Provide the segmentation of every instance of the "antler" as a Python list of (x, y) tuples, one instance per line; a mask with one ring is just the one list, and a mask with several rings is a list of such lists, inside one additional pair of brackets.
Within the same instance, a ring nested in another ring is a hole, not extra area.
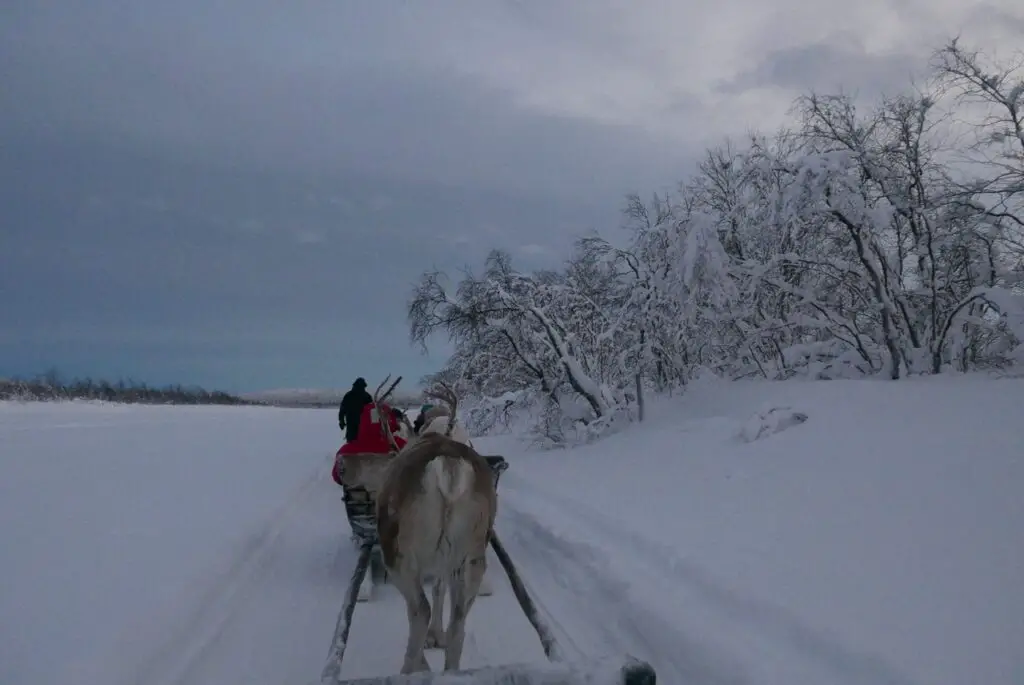
[(388, 374), (382, 382), (377, 387), (373, 394), (374, 401), (377, 401), (379, 394), (381, 390), (390, 378), (390, 374)]
[(455, 425), (458, 400), (457, 396), (452, 387), (443, 381), (439, 380), (435, 384), (440, 387), (430, 390), (425, 390), (424, 395), (428, 397), (433, 398), (448, 404), (450, 408), (450, 412), (445, 434), (446, 436), (450, 437)]
[(423, 395), (444, 402), (450, 406), (457, 404), (457, 397), (451, 386), (442, 381), (436, 381), (434, 389), (424, 390)]
[(391, 385), (383, 395), (379, 395), (380, 391), (390, 378), (390, 373), (377, 388), (374, 393), (374, 402), (380, 402), (385, 400), (389, 397), (403, 377), (399, 376)]
[(391, 375), (389, 374), (376, 389), (373, 395), (374, 402), (380, 421), (382, 432), (394, 451), (396, 452), (401, 451), (390, 427), (390, 417), (384, 415), (381, 405), (384, 400), (389, 397), (403, 377), (399, 376), (389, 387), (383, 395), (379, 394), (381, 390), (388, 381)]

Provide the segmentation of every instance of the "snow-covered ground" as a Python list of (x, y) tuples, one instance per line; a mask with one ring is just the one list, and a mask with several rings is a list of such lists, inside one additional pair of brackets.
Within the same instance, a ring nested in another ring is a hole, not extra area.
[[(629, 652), (653, 662), (663, 683), (774, 685), (881, 683), (887, 685), (1009, 685), (1024, 683), (1024, 381), (954, 377), (913, 380), (695, 384), (684, 397), (653, 402), (646, 423), (582, 449), (533, 454), (512, 438), (481, 439), (483, 452), (504, 454), (512, 466), (502, 479), (498, 531), (570, 656)], [(339, 495), (328, 470), (340, 437), (332, 411), (236, 407), (172, 408), (69, 404), (0, 404), (0, 682), (9, 685), (49, 682), (107, 685), (191, 683), (312, 683), (319, 678), (354, 557)], [(493, 565), (496, 593), (474, 605), (464, 664), (543, 660), (539, 645)], [(405, 638), (404, 608), (393, 591), (377, 602), (357, 607), (344, 675), (378, 675), (397, 671)]]

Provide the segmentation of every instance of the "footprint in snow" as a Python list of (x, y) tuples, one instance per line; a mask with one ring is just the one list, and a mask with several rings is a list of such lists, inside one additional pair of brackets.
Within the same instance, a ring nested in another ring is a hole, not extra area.
[(738, 437), (748, 443), (765, 438), (805, 422), (808, 418), (807, 414), (795, 411), (790, 407), (774, 407), (753, 416), (743, 425), (739, 432)]

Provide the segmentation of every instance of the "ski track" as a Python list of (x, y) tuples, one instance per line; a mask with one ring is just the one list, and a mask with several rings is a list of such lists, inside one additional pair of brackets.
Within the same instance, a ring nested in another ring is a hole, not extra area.
[[(599, 644), (603, 649), (621, 648), (650, 661), (664, 681), (724, 685), (765, 682), (763, 674), (750, 673), (726, 651), (683, 631), (682, 626), (694, 625), (693, 633), (700, 632), (704, 617), (729, 626), (730, 640), (744, 643), (743, 654), (762, 654), (765, 665), (772, 662), (791, 676), (777, 676), (780, 682), (818, 682), (884, 685), (918, 685), (915, 681), (878, 657), (849, 649), (826, 630), (808, 625), (783, 608), (739, 593), (714, 580), (710, 574), (682, 558), (681, 551), (663, 546), (626, 527), (594, 506), (544, 490), (512, 473), (503, 478), (505, 488), (502, 514), (521, 565), (529, 564), (531, 576), (548, 578), (547, 586), (538, 586), (539, 600), (549, 605), (569, 603), (577, 607), (566, 615), (592, 619), (589, 623), (573, 627), (578, 630), (597, 623), (600, 627)], [(557, 529), (565, 522), (571, 522), (571, 532), (563, 533)], [(595, 596), (602, 597), (603, 608), (591, 599)], [(621, 565), (623, 557), (632, 560), (628, 566)]]

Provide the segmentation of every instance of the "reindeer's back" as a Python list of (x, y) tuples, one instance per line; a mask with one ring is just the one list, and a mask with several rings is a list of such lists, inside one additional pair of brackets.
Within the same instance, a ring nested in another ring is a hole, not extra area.
[(396, 563), (398, 554), (415, 559), (415, 565), (425, 570), (453, 556), (482, 554), (496, 515), (497, 501), (492, 472), (485, 459), (469, 446), (438, 434), (431, 434), (403, 449), (389, 466), (377, 503), (378, 529), (385, 561), (389, 565)]
[[(444, 435), (447, 431), (449, 416), (439, 416), (424, 424), (421, 428), (419, 434), (422, 436), (437, 434)], [(471, 440), (467, 432), (458, 421), (454, 426), (450, 437), (457, 442), (472, 446)]]

